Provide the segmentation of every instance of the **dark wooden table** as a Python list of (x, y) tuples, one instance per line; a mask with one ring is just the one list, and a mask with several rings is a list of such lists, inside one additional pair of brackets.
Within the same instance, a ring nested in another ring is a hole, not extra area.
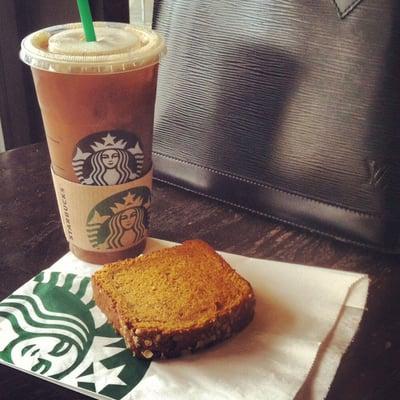
[[(329, 400), (392, 400), (400, 399), (400, 256), (386, 255), (338, 242), (259, 217), (160, 183), (155, 183), (152, 211), (151, 236), (178, 242), (192, 238), (204, 239), (217, 249), (250, 256), (366, 273), (371, 277), (371, 283), (366, 312), (354, 341), (344, 356), (328, 396)], [(37, 144), (0, 154), (0, 299), (4, 298), (41, 270), (48, 267), (67, 252), (67, 245), (63, 235), (50, 176), (47, 148), (44, 144)], [(9, 368), (0, 365), (0, 400), (29, 399), (82, 399), (86, 397)]]

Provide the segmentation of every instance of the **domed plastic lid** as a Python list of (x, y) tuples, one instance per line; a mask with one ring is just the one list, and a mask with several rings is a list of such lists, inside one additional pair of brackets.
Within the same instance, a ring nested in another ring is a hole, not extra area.
[(24, 38), (21, 44), (20, 58), (25, 63), (35, 68), (54, 72), (84, 74), (113, 73), (127, 71), (158, 63), (161, 57), (165, 52), (165, 43), (163, 39), (157, 32), (144, 28), (122, 23), (106, 22), (94, 22), (97, 41), (88, 43), (85, 39), (81, 23), (75, 23), (50, 27), (33, 33)]

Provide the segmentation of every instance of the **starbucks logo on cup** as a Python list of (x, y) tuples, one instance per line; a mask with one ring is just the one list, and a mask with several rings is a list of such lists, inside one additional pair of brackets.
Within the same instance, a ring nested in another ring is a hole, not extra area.
[(129, 247), (139, 242), (145, 238), (149, 223), (149, 210), (151, 197), (151, 193), (149, 188), (145, 186), (139, 186), (114, 195), (104, 200), (90, 211), (87, 221), (87, 232), (91, 245), (96, 249), (103, 250), (120, 249)]
[(95, 133), (86, 137), (77, 144), (72, 163), (74, 171), (81, 184), (102, 186), (122, 184), (138, 178), (142, 175), (144, 156), (141, 145), (137, 137), (133, 134), (125, 131), (115, 130)]

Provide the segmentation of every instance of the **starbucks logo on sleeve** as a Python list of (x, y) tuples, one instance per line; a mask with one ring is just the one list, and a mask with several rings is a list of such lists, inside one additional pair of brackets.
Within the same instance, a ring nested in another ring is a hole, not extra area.
[(94, 207), (87, 217), (87, 232), (91, 245), (96, 249), (102, 250), (121, 249), (129, 247), (139, 242), (146, 237), (147, 230), (149, 225), (149, 210), (151, 198), (151, 193), (149, 188), (145, 186), (140, 186), (116, 194), (104, 200)]
[(140, 382), (149, 366), (149, 361), (136, 359), (126, 347), (122, 338), (116, 334), (94, 302), (90, 278), (68, 273), (44, 271), (18, 291), (0, 303), (0, 359), (30, 372), (55, 379), (66, 385), (84, 389), (117, 399), (123, 398)]
[(139, 178), (142, 174), (144, 158), (142, 147), (138, 139), (134, 134), (120, 130), (98, 132), (86, 137), (78, 143), (73, 157), (72, 164), (75, 173), (81, 184), (102, 186), (122, 184), (133, 180)]

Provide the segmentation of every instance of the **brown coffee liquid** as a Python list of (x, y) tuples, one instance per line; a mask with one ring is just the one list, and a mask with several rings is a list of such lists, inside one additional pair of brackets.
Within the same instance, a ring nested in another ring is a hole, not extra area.
[[(51, 72), (32, 68), (33, 77), (41, 110), (54, 173), (65, 179), (80, 183), (73, 169), (72, 160), (76, 151), (76, 145), (87, 136), (97, 132), (119, 130), (131, 132), (139, 139), (144, 156), (142, 174), (146, 174), (151, 168), (151, 162), (154, 110), (157, 80), (158, 63), (141, 69), (113, 74), (67, 74)], [(111, 262), (119, 259), (137, 255), (142, 252), (145, 244), (145, 240), (130, 249), (121, 251), (115, 251), (107, 253), (86, 251), (71, 244), (70, 249), (80, 258), (88, 262), (97, 263)]]

